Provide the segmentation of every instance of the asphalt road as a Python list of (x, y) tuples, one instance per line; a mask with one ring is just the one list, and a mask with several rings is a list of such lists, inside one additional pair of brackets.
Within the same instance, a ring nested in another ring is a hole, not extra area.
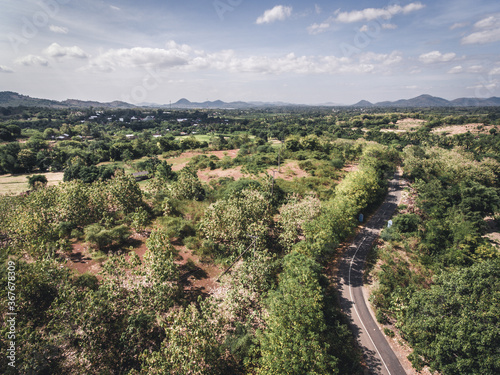
[(390, 181), (388, 194), (382, 205), (360, 231), (347, 251), (339, 267), (338, 280), (341, 307), (345, 314), (349, 317), (351, 328), (362, 350), (370, 374), (401, 375), (407, 374), (389, 345), (384, 334), (379, 329), (370, 312), (363, 295), (363, 271), (366, 257), (374, 242), (393, 214), (401, 198), (401, 188), (398, 182), (399, 175), (395, 174), (395, 178)]

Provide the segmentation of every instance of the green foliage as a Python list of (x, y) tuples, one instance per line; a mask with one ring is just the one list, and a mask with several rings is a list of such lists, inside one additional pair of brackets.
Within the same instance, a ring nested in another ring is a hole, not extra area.
[(290, 250), (293, 244), (299, 240), (299, 236), (303, 235), (303, 230), (304, 224), (309, 222), (319, 215), (321, 208), (321, 202), (317, 198), (309, 196), (301, 200), (296, 196), (292, 196), (288, 203), (284, 205), (280, 208), (280, 215), (278, 223), (280, 230), (279, 236), (281, 245), (287, 250)]
[(93, 224), (86, 227), (84, 231), (85, 233), (85, 241), (93, 246), (98, 249), (102, 249), (114, 245), (118, 246), (122, 244), (127, 240), (130, 235), (130, 229), (125, 225), (121, 225), (114, 227), (110, 229), (107, 229), (99, 224)]
[(216, 310), (208, 303), (202, 302), (199, 309), (193, 304), (189, 304), (186, 308), (182, 308), (170, 314), (164, 327), (166, 336), (159, 351), (143, 354), (144, 361), (141, 372), (145, 374), (211, 374), (215, 375), (224, 373), (229, 364), (223, 359), (222, 344), (218, 341), (223, 329), (215, 314)]
[(46, 176), (44, 175), (33, 175), (27, 177), (28, 181), (28, 183), (31, 189), (35, 189), (39, 187), (43, 187), (47, 185), (48, 182)]
[(226, 199), (220, 200), (208, 207), (203, 218), (200, 223), (200, 229), (209, 240), (227, 243), (236, 246), (246, 246), (252, 242), (252, 239), (248, 237), (250, 235), (259, 237), (262, 240), (267, 232), (271, 219), (271, 209), (268, 198), (263, 194), (254, 190), (244, 190), (237, 194)]
[(494, 374), (500, 372), (500, 356), (498, 352), (500, 332), (499, 318), (500, 314), (500, 264), (496, 261), (478, 263), (469, 268), (443, 273), (431, 288), (418, 291), (410, 301), (405, 313), (403, 332), (415, 350), (416, 355), (421, 355), (433, 370), (446, 374)]
[(318, 281), (319, 267), (309, 258), (304, 255), (292, 252), (284, 258), (283, 270), (277, 290), (270, 293), (269, 300), (268, 316), (265, 320), (267, 327), (259, 337), (261, 354), (260, 365), (257, 374), (279, 374), (283, 373), (296, 374), (332, 374), (338, 372), (337, 365), (338, 359), (329, 353), (329, 344), (324, 340), (327, 328), (323, 311), (324, 306), (322, 289)]

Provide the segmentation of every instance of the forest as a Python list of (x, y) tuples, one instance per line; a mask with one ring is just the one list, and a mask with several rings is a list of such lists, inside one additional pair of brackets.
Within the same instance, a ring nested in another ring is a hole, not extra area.
[[(416, 371), (444, 374), (496, 374), (500, 372), (500, 229), (500, 107), (434, 108), (275, 107), (268, 109), (223, 110), (129, 109), (54, 109), (30, 107), (0, 107), (0, 294), (2, 314), (0, 372), (6, 374), (363, 374), (366, 364), (340, 306), (335, 281), (335, 264), (362, 224), (358, 215), (371, 216), (385, 198), (389, 180), (399, 167), (403, 171), (404, 197), (393, 218), (372, 248), (365, 273), (373, 310), (387, 337), (410, 349), (408, 360)], [(14, 342), (15, 365), (6, 354)]]

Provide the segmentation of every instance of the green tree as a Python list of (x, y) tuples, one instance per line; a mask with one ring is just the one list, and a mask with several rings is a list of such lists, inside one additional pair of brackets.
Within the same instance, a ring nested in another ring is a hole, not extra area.
[(498, 350), (500, 346), (500, 264), (497, 260), (492, 262), (482, 262), (466, 268), (444, 273), (436, 279), (435, 285), (415, 293), (405, 311), (403, 330), (406, 337), (415, 350), (415, 354), (412, 358), (415, 365), (419, 365), (418, 359), (420, 355), (433, 371), (438, 371), (446, 375), (451, 374), (492, 375), (500, 372), (500, 354)]
[(323, 292), (318, 280), (319, 274), (319, 267), (313, 260), (302, 254), (292, 252), (284, 258), (283, 271), (280, 277), (278, 290), (270, 293), (268, 302), (269, 306), (266, 321), (267, 328), (259, 336), (261, 356), (258, 374), (333, 374), (338, 373), (337, 365), (338, 359), (329, 353), (329, 345), (325, 340), (327, 328), (323, 311), (324, 307)]

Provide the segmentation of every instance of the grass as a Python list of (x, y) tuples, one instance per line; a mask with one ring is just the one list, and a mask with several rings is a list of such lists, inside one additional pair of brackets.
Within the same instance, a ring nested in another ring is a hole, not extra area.
[(190, 135), (182, 136), (176, 136), (175, 139), (177, 140), (181, 140), (186, 138), (190, 136), (192, 136), (197, 140), (201, 142), (206, 141), (208, 143), (213, 136), (214, 135), (208, 134), (198, 134), (192, 135), (194, 134), (188, 134)]
[(63, 180), (64, 172), (49, 172), (47, 173), (36, 173), (17, 175), (4, 175), (0, 176), (0, 195), (16, 195), (29, 190), (29, 187), (27, 177), (35, 174), (39, 174), (43, 175), (47, 178), (48, 182), (48, 186), (56, 185)]

